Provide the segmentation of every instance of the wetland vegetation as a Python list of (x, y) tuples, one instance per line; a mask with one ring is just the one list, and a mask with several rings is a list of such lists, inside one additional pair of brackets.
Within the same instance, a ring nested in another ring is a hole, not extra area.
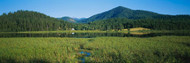
[(4, 38), (0, 38), (0, 62), (3, 63), (12, 63), (14, 62), (19, 63), (23, 62), (27, 63), (31, 62), (32, 63), (40, 62), (51, 63), (56, 63), (54, 62), (62, 63), (64, 62), (69, 63), (82, 62), (80, 58), (87, 54), (81, 54), (81, 51), (90, 53), (89, 57), (84, 57), (86, 63), (87, 62), (94, 62), (111, 63), (109, 62), (118, 63), (134, 62), (138, 62), (142, 63), (143, 62), (147, 63), (157, 62), (161, 63), (166, 62), (170, 62), (168, 63), (175, 62), (185, 63), (189, 62), (190, 56), (190, 41), (189, 36), (159, 36), (155, 37), (144, 38), (132, 37), (106, 37), (86, 38), (71, 38), (51, 37), (45, 37), (47, 38), (39, 37), (34, 37), (28, 38), (30, 37)]

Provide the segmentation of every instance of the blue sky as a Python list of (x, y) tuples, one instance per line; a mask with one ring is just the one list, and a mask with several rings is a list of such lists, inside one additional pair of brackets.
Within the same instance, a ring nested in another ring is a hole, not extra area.
[(131, 9), (138, 10), (146, 10), (158, 13), (165, 14), (175, 15), (182, 14), (186, 14), (190, 15), (190, 0), (0, 0), (0, 15), (3, 13), (14, 12), (18, 10), (25, 10), (36, 11), (42, 13), (43, 13), (52, 17), (61, 17), (66, 16), (82, 18), (83, 17), (89, 17), (96, 14), (106, 11), (118, 6), (123, 6)]

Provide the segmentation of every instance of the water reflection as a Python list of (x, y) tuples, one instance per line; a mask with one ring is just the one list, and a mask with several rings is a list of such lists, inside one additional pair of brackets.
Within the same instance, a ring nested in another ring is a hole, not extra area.
[(11, 37), (66, 37), (81, 38), (87, 38), (102, 37), (148, 37), (163, 36), (190, 36), (190, 33), (151, 33), (139, 34), (135, 33), (137, 34), (131, 33), (0, 33), (0, 37), (4, 37), (8, 38)]

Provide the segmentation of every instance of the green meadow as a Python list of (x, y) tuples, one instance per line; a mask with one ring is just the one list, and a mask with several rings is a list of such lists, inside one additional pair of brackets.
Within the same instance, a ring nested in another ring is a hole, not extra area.
[[(85, 61), (85, 62), (96, 63), (102, 62), (103, 63), (186, 63), (190, 61), (190, 36), (158, 36), (156, 37), (143, 38), (133, 37), (106, 37), (86, 38), (69, 38), (63, 37), (65, 38), (57, 37), (45, 37), (47, 38), (41, 37), (28, 37), (4, 38), (0, 38), (0, 63), (78, 63), (83, 61), (79, 58), (84, 57)], [(83, 51), (91, 53), (91, 54), (88, 58), (83, 56), (86, 54), (80, 54), (81, 51)]]

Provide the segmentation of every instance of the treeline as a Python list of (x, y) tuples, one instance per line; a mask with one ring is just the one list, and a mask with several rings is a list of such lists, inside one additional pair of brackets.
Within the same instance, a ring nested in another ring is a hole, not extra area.
[(45, 14), (40, 13), (31, 11), (25, 11), (19, 10), (19, 11), (12, 13), (5, 14), (4, 12), (4, 14), (0, 16), (0, 32), (10, 32), (25, 31), (45, 31), (60, 30), (67, 30), (72, 28), (73, 26), (73, 24), (65, 21), (56, 19), (45, 15)]
[(79, 25), (75, 27), (77, 27), (76, 29), (84, 30), (82, 29), (91, 30), (119, 30), (131, 28), (140, 27), (149, 28), (155, 30), (190, 30), (190, 20), (189, 16), (183, 15), (185, 16), (181, 15), (179, 16), (167, 16), (167, 18), (165, 17), (166, 18), (159, 17), (161, 18), (149, 19), (139, 19), (133, 20), (135, 19), (119, 18), (114, 18), (110, 19), (102, 20), (91, 22), (85, 25)]

